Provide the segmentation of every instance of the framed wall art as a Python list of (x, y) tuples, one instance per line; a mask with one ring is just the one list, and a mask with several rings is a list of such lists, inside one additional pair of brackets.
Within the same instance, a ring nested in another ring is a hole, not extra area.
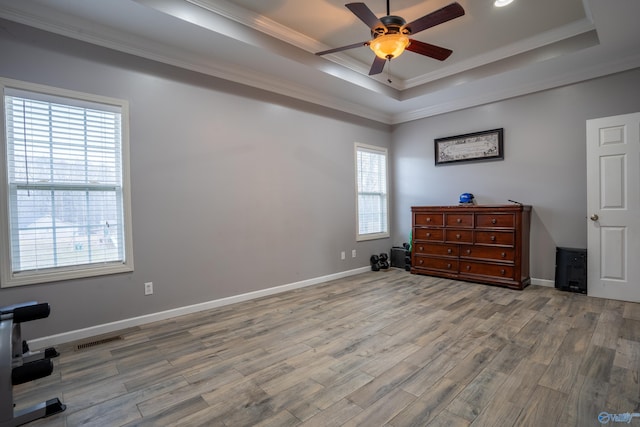
[(435, 165), (473, 161), (494, 160), (500, 160), (504, 159), (503, 146), (503, 128), (455, 136), (435, 139)]

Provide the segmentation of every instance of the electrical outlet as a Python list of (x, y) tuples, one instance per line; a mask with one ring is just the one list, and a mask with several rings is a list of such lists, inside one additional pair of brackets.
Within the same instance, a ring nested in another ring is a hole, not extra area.
[(352, 258), (356, 258), (356, 249), (353, 249), (352, 252)]
[(144, 283), (144, 291), (145, 295), (149, 295), (153, 294), (153, 283), (151, 282), (148, 282)]
[(341, 253), (341, 259), (344, 260), (345, 260), (346, 256), (345, 252), (343, 250)]

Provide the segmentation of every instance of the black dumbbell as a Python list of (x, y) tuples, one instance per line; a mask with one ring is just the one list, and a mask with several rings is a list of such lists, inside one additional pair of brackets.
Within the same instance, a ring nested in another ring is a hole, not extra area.
[(380, 263), (380, 259), (378, 255), (371, 255), (370, 259), (371, 267), (372, 271), (379, 271), (381, 267)]
[(381, 253), (379, 256), (379, 260), (382, 261), (387, 261), (388, 259), (388, 254), (386, 253)]

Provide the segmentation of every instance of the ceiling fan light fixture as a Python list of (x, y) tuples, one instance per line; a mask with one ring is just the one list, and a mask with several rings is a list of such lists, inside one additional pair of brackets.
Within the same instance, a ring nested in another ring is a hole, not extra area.
[(387, 61), (400, 56), (405, 50), (441, 61), (445, 60), (452, 54), (452, 50), (420, 41), (409, 37), (427, 29), (436, 26), (465, 15), (464, 8), (456, 1), (446, 6), (425, 15), (408, 23), (400, 16), (390, 15), (389, 6), (389, 0), (387, 0), (387, 15), (379, 18), (371, 10), (366, 4), (361, 2), (351, 3), (345, 5), (357, 18), (369, 27), (372, 39), (366, 41), (319, 52), (315, 55), (325, 55), (363, 46), (369, 46), (376, 56), (369, 71), (369, 76), (381, 73)]
[(380, 35), (370, 42), (370, 48), (380, 59), (390, 59), (395, 58), (401, 55), (410, 42), (409, 38), (407, 35), (399, 33), (395, 33), (389, 34)]
[(499, 7), (503, 7), (508, 5), (514, 1), (512, 0), (495, 0), (494, 5), (494, 6)]

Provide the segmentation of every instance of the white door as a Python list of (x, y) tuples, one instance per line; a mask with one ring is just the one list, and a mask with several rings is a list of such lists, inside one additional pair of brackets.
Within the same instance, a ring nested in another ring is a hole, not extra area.
[(587, 177), (588, 253), (587, 278), (588, 295), (627, 301), (640, 302), (640, 113), (587, 120)]

